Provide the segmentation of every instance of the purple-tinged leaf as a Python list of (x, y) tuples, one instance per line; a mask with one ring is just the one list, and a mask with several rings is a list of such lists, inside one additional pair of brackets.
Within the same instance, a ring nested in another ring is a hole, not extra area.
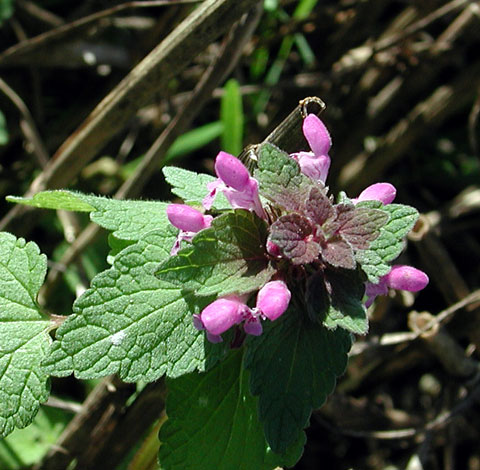
[(370, 242), (376, 239), (380, 233), (380, 228), (384, 226), (389, 220), (389, 215), (385, 212), (381, 210), (365, 208), (359, 208), (352, 211), (342, 213), (343, 222), (338, 231), (344, 239), (348, 241), (352, 248), (359, 250), (363, 250), (368, 249)]
[(340, 236), (335, 236), (328, 240), (328, 242), (322, 245), (321, 255), (323, 260), (333, 266), (348, 269), (353, 269), (356, 267), (356, 263), (353, 250), (349, 243)]
[(306, 215), (310, 217), (313, 221), (319, 225), (323, 225), (327, 220), (331, 218), (335, 215), (335, 211), (334, 207), (332, 203), (325, 193), (325, 192), (317, 187), (312, 187), (310, 191), (309, 196), (305, 204), (305, 211)]
[(271, 225), (269, 240), (278, 246), (283, 256), (291, 260), (292, 264), (307, 264), (313, 261), (318, 257), (320, 250), (319, 244), (313, 240), (313, 227), (307, 218), (295, 213), (292, 213), (281, 217)]

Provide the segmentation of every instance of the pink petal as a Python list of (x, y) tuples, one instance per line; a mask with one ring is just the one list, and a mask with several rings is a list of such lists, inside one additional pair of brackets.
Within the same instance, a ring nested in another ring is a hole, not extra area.
[(238, 300), (221, 298), (208, 305), (201, 313), (200, 317), (203, 325), (207, 331), (213, 335), (219, 335), (226, 331), (234, 325), (239, 323), (242, 321), (243, 317), (242, 313), (244, 308), (244, 304)]
[(300, 152), (296, 154), (292, 154), (292, 156), (298, 163), (300, 167), (302, 173), (311, 178), (318, 181), (325, 183), (328, 173), (330, 165), (330, 157), (327, 155), (323, 155), (317, 156), (310, 152)]
[(169, 204), (166, 210), (168, 218), (172, 225), (181, 230), (195, 233), (207, 227), (211, 222), (211, 216), (205, 216), (198, 210), (184, 204)]
[(256, 306), (262, 313), (266, 317), (273, 321), (280, 317), (287, 309), (291, 298), (291, 294), (285, 282), (279, 280), (269, 282), (262, 287), (258, 293), (257, 297)]
[(303, 120), (303, 132), (305, 137), (309, 144), (311, 149), (316, 156), (326, 155), (331, 147), (332, 143), (330, 135), (326, 127), (320, 119), (315, 114), (310, 114)]
[(355, 203), (361, 201), (374, 200), (381, 201), (384, 205), (389, 204), (395, 199), (396, 195), (396, 188), (389, 183), (376, 183), (369, 186), (364, 190), (361, 193), (354, 201)]
[(429, 279), (426, 273), (413, 267), (404, 265), (395, 265), (388, 274), (384, 277), (386, 282), (389, 287), (398, 290), (404, 290), (412, 292), (416, 292), (421, 290), (426, 287), (429, 282)]
[(234, 156), (222, 151), (217, 156), (215, 162), (215, 170), (218, 177), (227, 185), (239, 191), (243, 191), (249, 182), (250, 176), (248, 170), (242, 162)]
[(263, 328), (259, 319), (258, 318), (254, 319), (245, 321), (244, 326), (244, 330), (247, 334), (255, 336), (259, 336), (263, 333)]

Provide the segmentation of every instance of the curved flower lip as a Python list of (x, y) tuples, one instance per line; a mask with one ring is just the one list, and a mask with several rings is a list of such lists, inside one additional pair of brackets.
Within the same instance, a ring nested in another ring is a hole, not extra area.
[(247, 168), (245, 166), (239, 159), (232, 155), (222, 151), (217, 156), (215, 162), (215, 170), (218, 177), (227, 185), (238, 191), (244, 191), (250, 180), (250, 175)]
[(417, 292), (423, 289), (428, 285), (429, 281), (427, 274), (420, 270), (411, 266), (403, 265), (394, 265), (388, 274), (381, 277), (379, 283), (375, 284), (367, 282), (366, 287), (366, 294), (368, 298), (364, 306), (369, 307), (373, 302), (376, 296), (381, 295), (387, 295), (389, 287), (396, 290), (403, 290), (413, 292)]
[(314, 114), (308, 114), (304, 120), (302, 126), (304, 135), (313, 153), (317, 156), (326, 155), (331, 148), (332, 142), (329, 132), (323, 122)]
[(299, 165), (302, 173), (307, 176), (315, 180), (318, 180), (325, 183), (328, 173), (330, 166), (331, 161), (329, 155), (322, 155), (318, 156), (311, 152), (299, 152), (297, 153), (291, 154), (291, 157), (295, 159)]
[(411, 266), (403, 265), (397, 265), (392, 267), (391, 271), (385, 276), (385, 280), (388, 287), (398, 290), (404, 290), (412, 292), (417, 292), (423, 289), (428, 285), (429, 281), (427, 274), (422, 271)]
[(196, 209), (184, 204), (169, 204), (166, 210), (167, 216), (171, 224), (177, 228), (186, 232), (197, 232), (211, 225), (212, 216), (206, 216)]
[(280, 280), (275, 281), (271, 281), (264, 285), (259, 291), (257, 295), (256, 308), (267, 318), (273, 321), (280, 317), (287, 309), (291, 298), (291, 294), (285, 282)]
[(200, 318), (204, 328), (212, 335), (220, 335), (236, 324), (240, 323), (243, 319), (243, 314), (244, 304), (240, 301), (241, 300), (233, 297), (227, 298), (220, 298), (213, 302), (203, 309), (200, 315)]
[(355, 204), (361, 201), (376, 200), (381, 202), (385, 205), (390, 204), (395, 199), (396, 195), (396, 188), (391, 184), (382, 182), (373, 184), (364, 189), (357, 198), (352, 199), (353, 203)]

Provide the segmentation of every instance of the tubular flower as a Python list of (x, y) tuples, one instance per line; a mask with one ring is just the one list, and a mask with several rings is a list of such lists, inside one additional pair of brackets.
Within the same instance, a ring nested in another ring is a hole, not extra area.
[(174, 255), (178, 252), (182, 240), (191, 241), (196, 233), (201, 230), (210, 226), (213, 219), (212, 216), (203, 214), (199, 211), (187, 205), (181, 204), (169, 204), (166, 210), (168, 218), (171, 224), (180, 230), (170, 254)]
[(207, 339), (211, 342), (215, 343), (223, 341), (220, 335), (235, 325), (243, 322), (243, 326), (245, 333), (256, 336), (262, 334), (263, 329), (261, 324), (261, 320), (269, 319), (273, 321), (280, 317), (287, 309), (292, 295), (284, 281), (272, 281), (265, 284), (258, 292), (255, 308), (251, 308), (247, 306), (239, 296), (230, 296), (216, 300), (203, 309), (200, 315), (197, 314), (193, 315), (193, 322), (196, 329), (207, 331)]
[(330, 165), (330, 159), (328, 152), (332, 144), (329, 132), (321, 120), (315, 114), (310, 114), (303, 120), (303, 132), (305, 137), (311, 148), (311, 152), (300, 152), (291, 154), (291, 157), (297, 161), (303, 174), (321, 182), (325, 183), (328, 173)]
[(203, 205), (207, 210), (210, 209), (219, 189), (223, 192), (233, 208), (241, 208), (254, 211), (260, 218), (265, 218), (266, 216), (260, 201), (258, 191), (258, 182), (249, 174), (248, 170), (242, 162), (234, 156), (224, 152), (220, 152), (217, 156), (215, 162), (215, 169), (218, 179), (207, 185), (209, 193), (203, 200)]
[(417, 292), (426, 287), (429, 282), (429, 279), (426, 273), (413, 267), (404, 265), (394, 265), (388, 274), (380, 278), (379, 284), (367, 283), (366, 286), (367, 301), (365, 303), (366, 307), (370, 307), (377, 295), (387, 295), (389, 288), (413, 292)]
[(364, 190), (360, 194), (357, 198), (352, 199), (352, 202), (355, 204), (362, 201), (372, 200), (376, 200), (381, 202), (385, 205), (390, 204), (395, 199), (396, 195), (396, 188), (389, 183), (376, 183), (369, 186)]

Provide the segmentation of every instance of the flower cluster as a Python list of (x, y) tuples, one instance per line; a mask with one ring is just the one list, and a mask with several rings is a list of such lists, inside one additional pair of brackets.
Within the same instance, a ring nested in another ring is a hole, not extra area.
[[(381, 209), (392, 203), (396, 195), (396, 188), (388, 183), (377, 183), (368, 187), (355, 198), (345, 198), (335, 205), (325, 185), (330, 165), (329, 151), (332, 143), (328, 130), (316, 115), (308, 114), (303, 122), (303, 132), (311, 150), (294, 153), (288, 156), (297, 163), (302, 176), (307, 182), (296, 189), (279, 193), (277, 198), (259, 193), (259, 183), (240, 160), (226, 152), (220, 152), (215, 161), (216, 180), (207, 185), (208, 192), (203, 201), (203, 211), (210, 211), (214, 200), (219, 191), (223, 192), (233, 209), (248, 209), (269, 224), (269, 234), (265, 244), (265, 256), (283, 267), (278, 269), (273, 280), (266, 283), (257, 293), (255, 307), (248, 306), (250, 294), (242, 295), (230, 295), (216, 300), (193, 318), (196, 329), (206, 330), (208, 339), (212, 342), (222, 341), (221, 334), (235, 325), (243, 324), (244, 333), (255, 335), (262, 334), (261, 320), (274, 321), (286, 311), (291, 298), (291, 294), (284, 279), (288, 281), (282, 260), (288, 261), (287, 265), (311, 266), (318, 272), (325, 272), (325, 284), (328, 295), (333, 296), (327, 270), (356, 270), (359, 251), (367, 250), (389, 219), (388, 211)], [(389, 288), (417, 292), (428, 284), (428, 276), (418, 269), (408, 266), (394, 265), (386, 275), (380, 277), (377, 283), (365, 282), (364, 306), (369, 307), (377, 295), (387, 295)], [(172, 254), (179, 250), (181, 242), (190, 241), (197, 232), (209, 227), (213, 217), (187, 205), (173, 204), (167, 207), (167, 215), (171, 223), (180, 230)], [(272, 204), (277, 207), (272, 217)]]

